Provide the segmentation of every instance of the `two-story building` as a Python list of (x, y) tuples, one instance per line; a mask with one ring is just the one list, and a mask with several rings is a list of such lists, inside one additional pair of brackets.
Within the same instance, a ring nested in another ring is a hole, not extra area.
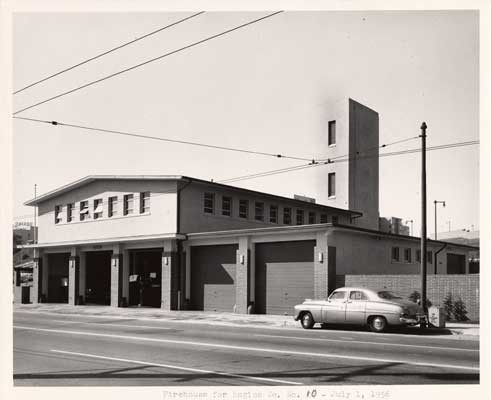
[[(355, 221), (363, 215), (358, 212), (206, 181), (190, 177), (161, 175), (157, 176), (90, 176), (51, 191), (27, 202), (38, 209), (38, 243), (31, 245), (35, 252), (33, 275), (33, 301), (79, 304), (104, 304), (114, 306), (150, 306), (168, 309), (185, 309), (266, 313), (291, 313), (292, 306), (307, 297), (325, 297), (335, 286), (337, 274), (363, 273), (372, 274), (401, 274), (418, 273), (420, 265), (419, 238), (385, 233), (356, 226)], [(477, 249), (470, 246), (431, 241), (429, 245), (429, 273), (446, 273), (451, 264), (456, 272), (468, 273), (468, 252)]]

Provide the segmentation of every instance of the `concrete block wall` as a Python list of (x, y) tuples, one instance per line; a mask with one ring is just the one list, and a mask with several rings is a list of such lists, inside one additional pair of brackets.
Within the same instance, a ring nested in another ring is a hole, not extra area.
[[(434, 306), (441, 306), (447, 293), (450, 292), (455, 300), (460, 296), (465, 305), (468, 312), (467, 316), (472, 321), (479, 321), (479, 304), (480, 300), (479, 285), (479, 274), (473, 274), (471, 275), (429, 275), (427, 278), (427, 296)], [(420, 275), (337, 275), (337, 287), (350, 286), (377, 289), (385, 288), (401, 295), (406, 299), (415, 290), (420, 291)]]

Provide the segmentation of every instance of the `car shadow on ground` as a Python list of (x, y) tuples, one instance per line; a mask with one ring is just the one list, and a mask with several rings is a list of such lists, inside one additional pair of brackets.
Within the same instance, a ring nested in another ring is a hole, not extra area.
[[(408, 335), (413, 336), (432, 336), (453, 335), (452, 331), (446, 328), (437, 328), (433, 327), (425, 328), (421, 328), (418, 326), (408, 327), (388, 327), (385, 333), (391, 333)], [(366, 332), (370, 332), (370, 329), (366, 326), (350, 326), (338, 324), (323, 324), (321, 325), (315, 325), (314, 329), (324, 330), (345, 331)]]

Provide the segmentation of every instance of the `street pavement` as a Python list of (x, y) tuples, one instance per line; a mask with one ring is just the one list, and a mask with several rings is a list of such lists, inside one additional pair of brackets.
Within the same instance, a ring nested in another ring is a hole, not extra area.
[(295, 386), (299, 385), (454, 384), (479, 383), (479, 340), (450, 340), (441, 335), (422, 335), (419, 329), (398, 331), (382, 334), (375, 334), (362, 329), (341, 328), (304, 330), (299, 327), (265, 326), (255, 323), (223, 323), (212, 319), (199, 323), (189, 318), (157, 318), (149, 317), (155, 310), (135, 316), (131, 310), (119, 315), (105, 315), (96, 308), (82, 307), (74, 310), (68, 306), (58, 313), (46, 308), (21, 307), (14, 309), (14, 385), (19, 386), (219, 386), (238, 385), (243, 386), (266, 385)]

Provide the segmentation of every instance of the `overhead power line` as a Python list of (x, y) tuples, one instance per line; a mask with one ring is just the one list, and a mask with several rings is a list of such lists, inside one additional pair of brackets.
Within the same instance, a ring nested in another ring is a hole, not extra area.
[(253, 24), (274, 16), (283, 12), (284, 11), (278, 11), (256, 19), (219, 33), (193, 43), (172, 51), (166, 53), (159, 56), (127, 68), (82, 85), (70, 90), (58, 94), (54, 96), (18, 110), (13, 113), (15, 115), (38, 106), (49, 102), (75, 92), (125, 73), (151, 63), (191, 48), (214, 39)]
[[(420, 147), (415, 149), (411, 149), (399, 151), (383, 153), (378, 155), (366, 155), (350, 157), (344, 156), (344, 158), (334, 159), (329, 159), (323, 162), (318, 162), (306, 164), (302, 164), (278, 170), (271, 170), (243, 176), (216, 181), (219, 183), (231, 183), (246, 180), (296, 171), (308, 168), (319, 167), (334, 163), (347, 162), (356, 159), (361, 159), (378, 158), (391, 156), (395, 156), (414, 153), (421, 152)], [(446, 144), (429, 147), (427, 147), (427, 151), (431, 151), (475, 145), (479, 144), (479, 141), (469, 141), (465, 142), (462, 142)]]
[(16, 119), (58, 126), (62, 126), (71, 128), (75, 128), (87, 131), (111, 134), (154, 140), (195, 146), (229, 151), (273, 157), (305, 161), (314, 161), (310, 158), (306, 158), (286, 155), (275, 153), (264, 152), (230, 147), (209, 144), (161, 137), (155, 136), (145, 135), (128, 132), (98, 128), (55, 121), (42, 120), (33, 118), (21, 117), (15, 116), (12, 118)]
[(175, 22), (170, 24), (148, 33), (133, 40), (124, 43), (94, 56), (84, 60), (76, 64), (59, 71), (39, 80), (25, 86), (13, 92), (14, 95), (34, 86), (53, 78), (78, 67), (88, 63), (127, 46), (158, 33), (177, 25), (181, 23), (205, 13), (205, 11), (202, 11), (181, 19)]

